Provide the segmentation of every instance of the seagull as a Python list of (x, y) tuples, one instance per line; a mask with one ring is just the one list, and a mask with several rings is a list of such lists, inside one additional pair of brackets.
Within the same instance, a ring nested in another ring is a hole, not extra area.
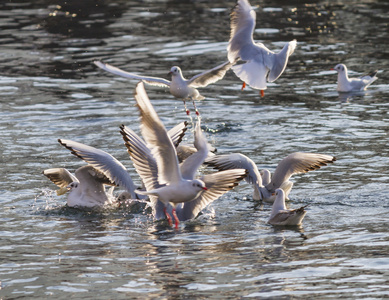
[[(196, 199), (189, 202), (179, 203), (175, 206), (176, 210), (176, 215), (179, 221), (184, 221), (195, 218), (206, 206), (229, 190), (239, 184), (235, 174), (240, 174), (240, 169), (237, 173), (233, 172), (225, 171), (207, 175), (201, 179), (207, 184), (207, 193)], [(141, 177), (151, 189), (161, 186), (155, 179), (158, 177), (158, 170), (157, 163), (146, 143), (136, 133), (126, 126), (122, 125), (121, 132), (127, 148), (136, 169), (138, 173)], [(168, 210), (168, 214), (173, 212), (173, 207), (169, 204), (167, 208), (157, 197), (151, 196), (150, 198), (153, 216), (157, 220), (167, 217), (171, 223), (170, 215), (165, 215)], [(181, 145), (176, 148), (178, 159), (181, 163), (180, 159), (184, 160), (197, 152), (197, 148), (188, 155), (180, 156), (178, 152)], [(215, 151), (217, 149), (210, 147)]]
[(132, 199), (137, 199), (135, 192), (136, 188), (127, 170), (121, 162), (108, 153), (99, 149), (77, 142), (65, 139), (58, 139), (59, 143), (66, 148), (71, 151), (71, 153), (85, 161), (89, 165), (103, 174), (112, 182), (116, 185), (124, 188), (130, 194)]
[(286, 44), (279, 53), (275, 53), (267, 48), (261, 43), (254, 43), (253, 36), (256, 20), (256, 14), (247, 0), (239, 0), (233, 9), (230, 16), (231, 21), (230, 23), (231, 31), (229, 43), (227, 48), (229, 61), (233, 62), (240, 58), (245, 63), (234, 65), (232, 68), (235, 74), (243, 81), (242, 90), (246, 87), (247, 82), (252, 88), (259, 89), (263, 98), (266, 87), (266, 81), (273, 82), (278, 79), (285, 70), (289, 57), (295, 50), (297, 42), (293, 40)]
[(198, 169), (208, 155), (209, 150), (207, 142), (201, 130), (199, 117), (196, 125), (194, 145), (197, 150), (179, 166), (176, 149), (154, 109), (145, 91), (143, 81), (136, 86), (135, 97), (141, 116), (141, 130), (144, 141), (126, 126), (122, 125), (121, 130), (127, 148), (136, 169), (146, 187), (146, 191), (136, 191), (136, 193), (149, 196), (152, 203), (153, 215), (157, 218), (161, 218), (162, 212), (172, 225), (172, 219), (167, 211), (167, 206), (172, 205), (172, 213), (175, 223), (175, 228), (178, 228), (179, 221), (194, 218), (207, 205), (234, 187), (242, 179), (247, 175), (245, 169), (239, 169), (205, 175), (198, 179), (194, 179)]
[(368, 86), (378, 79), (376, 75), (378, 71), (374, 71), (367, 75), (357, 78), (350, 78), (348, 77), (348, 73), (346, 65), (342, 64), (338, 64), (331, 70), (334, 70), (338, 72), (338, 76), (337, 91), (341, 92), (362, 91), (367, 89)]
[(114, 203), (114, 198), (111, 191), (107, 194), (104, 185), (115, 185), (110, 179), (93, 167), (88, 165), (79, 168), (75, 171), (75, 175), (71, 174), (66, 168), (55, 168), (44, 170), (43, 174), (47, 177), (60, 188), (57, 192), (57, 195), (61, 195), (69, 191), (69, 194), (67, 200), (67, 205), (70, 207), (101, 207)]
[(322, 154), (295, 152), (280, 161), (272, 178), (270, 171), (266, 169), (259, 171), (255, 163), (248, 157), (242, 154), (235, 153), (223, 155), (217, 155), (207, 158), (205, 163), (219, 170), (227, 170), (237, 168), (243, 168), (248, 170), (248, 176), (244, 179), (249, 183), (254, 185), (254, 190), (253, 199), (268, 202), (274, 202), (275, 196), (275, 190), (278, 188), (282, 188), (285, 192), (287, 198), (293, 186), (293, 182), (289, 181), (292, 175), (300, 173), (305, 173), (319, 168), (335, 161), (337, 159), (333, 156)]
[(121, 69), (99, 61), (94, 61), (94, 64), (100, 68), (116, 75), (133, 79), (140, 80), (150, 85), (165, 87), (169, 87), (171, 94), (175, 97), (183, 100), (187, 115), (191, 114), (190, 113), (186, 106), (186, 100), (192, 100), (195, 109), (196, 115), (200, 115), (195, 104), (195, 100), (201, 100), (205, 99), (196, 88), (205, 87), (222, 79), (234, 63), (234, 61), (230, 62), (226, 62), (220, 65), (196, 75), (189, 79), (185, 79), (180, 68), (176, 66), (173, 66), (168, 74), (171, 75), (172, 80), (170, 81), (163, 78), (141, 76), (121, 70)]
[[(139, 199), (139, 195), (135, 193), (136, 188), (127, 170), (123, 164), (110, 154), (102, 150), (74, 141), (63, 139), (59, 139), (58, 142), (71, 151), (71, 153), (80, 158), (104, 175), (117, 186), (124, 187), (126, 191), (122, 193), (118, 198), (122, 200), (129, 199)], [(187, 122), (183, 122), (169, 130), (168, 134), (174, 145), (178, 146), (182, 139), (187, 129)]]
[(285, 192), (279, 188), (275, 190), (276, 198), (273, 204), (271, 214), (268, 223), (272, 225), (301, 225), (303, 219), (307, 212), (305, 210), (306, 205), (297, 209), (287, 209), (285, 203)]

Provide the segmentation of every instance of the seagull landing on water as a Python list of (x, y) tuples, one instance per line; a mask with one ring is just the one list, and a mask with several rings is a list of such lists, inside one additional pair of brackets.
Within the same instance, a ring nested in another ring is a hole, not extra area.
[(311, 171), (316, 170), (329, 163), (333, 163), (336, 159), (334, 156), (322, 154), (296, 152), (289, 155), (279, 162), (277, 167), (272, 177), (270, 171), (266, 169), (259, 171), (255, 163), (248, 157), (242, 154), (235, 153), (223, 155), (216, 155), (209, 157), (205, 160), (205, 163), (219, 170), (227, 170), (237, 168), (248, 169), (248, 176), (244, 179), (254, 186), (253, 200), (261, 200), (267, 202), (274, 202), (276, 188), (282, 188), (285, 192), (287, 198), (293, 186), (293, 182), (289, 181), (292, 175), (300, 173), (305, 173)]
[(62, 195), (69, 191), (67, 202), (68, 207), (101, 207), (114, 203), (114, 198), (111, 190), (111, 193), (107, 193), (105, 189), (105, 185), (115, 186), (115, 184), (106, 176), (90, 165), (86, 165), (77, 169), (74, 175), (64, 168), (55, 168), (44, 170), (42, 173), (61, 189), (57, 190), (57, 195)]
[(262, 43), (254, 43), (253, 36), (256, 20), (256, 14), (247, 0), (239, 0), (233, 9), (230, 17), (231, 21), (230, 24), (231, 30), (229, 43), (227, 48), (229, 61), (233, 62), (240, 58), (245, 63), (234, 65), (232, 68), (235, 74), (243, 81), (242, 90), (246, 87), (246, 83), (255, 89), (260, 89), (261, 96), (264, 97), (264, 90), (267, 88), (266, 81), (272, 82), (278, 79), (285, 70), (289, 57), (295, 50), (297, 42), (294, 40), (286, 44), (279, 53), (275, 53), (266, 48)]
[(176, 66), (173, 66), (168, 74), (171, 75), (172, 80), (170, 81), (163, 78), (141, 76), (127, 72), (105, 63), (99, 61), (95, 61), (94, 64), (100, 68), (119, 76), (133, 79), (140, 80), (150, 85), (165, 87), (169, 87), (171, 94), (175, 97), (183, 100), (187, 115), (191, 114), (190, 113), (186, 106), (186, 100), (192, 100), (195, 109), (196, 115), (200, 115), (195, 104), (195, 100), (201, 100), (205, 99), (196, 88), (205, 87), (222, 79), (226, 73), (233, 65), (235, 60), (232, 62), (226, 62), (216, 67), (196, 75), (189, 79), (185, 79), (180, 68)]
[(378, 77), (376, 77), (377, 71), (377, 70), (370, 73), (370, 74), (357, 78), (349, 78), (348, 75), (347, 67), (343, 64), (338, 64), (332, 69), (330, 70), (334, 70), (338, 72), (338, 76), (337, 91), (341, 92), (362, 91), (367, 89), (368, 86), (378, 79)]
[(287, 209), (285, 203), (285, 192), (281, 189), (276, 189), (275, 194), (276, 194), (276, 198), (273, 204), (270, 219), (269, 217), (268, 223), (272, 225), (288, 225), (292, 226), (301, 225), (303, 219), (306, 214), (305, 208), (306, 206), (301, 207), (297, 209)]

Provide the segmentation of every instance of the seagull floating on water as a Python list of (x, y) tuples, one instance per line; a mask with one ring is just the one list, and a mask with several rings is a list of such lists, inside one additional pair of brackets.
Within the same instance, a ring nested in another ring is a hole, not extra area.
[(219, 170), (227, 170), (237, 168), (243, 168), (248, 170), (248, 176), (245, 178), (249, 183), (254, 185), (254, 190), (253, 199), (268, 202), (274, 202), (276, 188), (282, 188), (285, 192), (287, 198), (293, 186), (293, 182), (289, 181), (292, 175), (300, 173), (305, 173), (319, 168), (335, 161), (337, 159), (333, 156), (322, 154), (295, 152), (280, 161), (272, 177), (270, 171), (266, 169), (259, 171), (255, 163), (248, 157), (242, 154), (233, 153), (233, 154), (209, 156), (205, 161), (205, 163)]
[(108, 194), (105, 189), (105, 185), (116, 186), (109, 178), (90, 165), (86, 165), (79, 168), (75, 171), (75, 175), (71, 174), (66, 168), (55, 168), (44, 170), (43, 174), (47, 177), (60, 188), (57, 192), (57, 195), (61, 195), (69, 191), (69, 194), (67, 198), (67, 205), (70, 207), (100, 207), (115, 203), (111, 188)]
[(228, 52), (228, 58), (231, 63), (239, 59), (245, 62), (242, 64), (237, 64), (232, 67), (235, 74), (243, 81), (242, 90), (244, 89), (247, 83), (253, 88), (260, 89), (261, 96), (264, 96), (264, 90), (267, 88), (266, 81), (272, 82), (278, 79), (285, 70), (289, 57), (295, 50), (297, 42), (293, 40), (285, 45), (283, 49), (278, 53), (273, 52), (267, 48), (261, 43), (254, 43), (253, 36), (256, 20), (256, 14), (247, 0), (239, 0), (231, 13), (231, 20), (230, 24), (231, 30), (230, 38), (227, 50)]
[(378, 71), (374, 71), (367, 75), (357, 78), (350, 78), (348, 77), (348, 73), (346, 65), (342, 64), (338, 64), (331, 70), (334, 70), (338, 72), (338, 76), (337, 91), (341, 92), (362, 91), (367, 89), (368, 86), (378, 79), (376, 75)]
[(301, 225), (302, 221), (306, 214), (305, 208), (306, 206), (301, 207), (297, 209), (287, 209), (285, 203), (285, 192), (279, 188), (275, 190), (276, 199), (273, 204), (271, 214), (268, 223), (272, 225), (291, 225), (289, 226), (297, 225)]
[(238, 182), (246, 176), (246, 170), (241, 169), (205, 175), (198, 179), (194, 179), (198, 169), (208, 155), (209, 150), (207, 142), (201, 130), (199, 117), (196, 125), (194, 145), (198, 151), (189, 157), (179, 166), (176, 149), (167, 133), (165, 128), (154, 109), (147, 95), (142, 82), (139, 82), (136, 88), (135, 96), (141, 116), (141, 130), (145, 143), (129, 128), (122, 126), (122, 134), (129, 153), (134, 163), (135, 168), (145, 184), (146, 191), (135, 191), (139, 194), (149, 196), (153, 206), (153, 213), (156, 218), (161, 218), (162, 211), (172, 225), (171, 216), (166, 212), (169, 204), (173, 206), (172, 213), (175, 223), (175, 227), (178, 228), (179, 220), (185, 220), (196, 217), (199, 212), (208, 204), (213, 201), (238, 184)]
[(192, 100), (195, 109), (196, 115), (200, 115), (195, 104), (195, 100), (201, 100), (205, 99), (196, 88), (205, 87), (222, 79), (234, 63), (235, 62), (226, 62), (218, 66), (194, 76), (189, 79), (185, 79), (180, 68), (176, 66), (172, 67), (169, 73), (173, 79), (170, 81), (163, 78), (143, 76), (138, 75), (124, 71), (118, 68), (102, 62), (100, 61), (95, 61), (94, 64), (100, 68), (116, 75), (137, 80), (141, 80), (147, 84), (156, 86), (169, 87), (171, 94), (175, 97), (183, 100), (185, 106), (185, 110), (188, 116), (190, 113), (186, 106), (186, 100)]

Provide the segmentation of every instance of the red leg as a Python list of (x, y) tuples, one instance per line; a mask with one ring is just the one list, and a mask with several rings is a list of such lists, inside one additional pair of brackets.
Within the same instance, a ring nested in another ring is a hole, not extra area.
[(265, 96), (264, 91), (265, 90), (260, 90), (260, 94), (262, 98), (263, 97)]
[(179, 220), (176, 213), (176, 209), (174, 207), (172, 211), (172, 212), (175, 222), (175, 229), (178, 229)]
[(245, 82), (243, 82), (241, 90), (243, 91), (246, 86)]
[(193, 102), (192, 100), (195, 111), (196, 115), (199, 116), (200, 115), (199, 110), (198, 112), (194, 99)]
[(190, 111), (187, 109), (186, 102), (187, 101), (183, 100), (185, 108), (186, 114), (189, 115), (190, 115)]
[(168, 221), (170, 227), (171, 226), (173, 225), (173, 224), (171, 216), (169, 215), (166, 209), (166, 206), (164, 209), (164, 212)]

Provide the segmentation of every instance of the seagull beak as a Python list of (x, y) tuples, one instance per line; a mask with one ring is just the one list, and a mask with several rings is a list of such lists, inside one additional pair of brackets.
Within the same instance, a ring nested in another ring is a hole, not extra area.
[(333, 68), (329, 69), (333, 71), (335, 69)]
[(207, 187), (203, 187), (202, 189), (204, 190), (208, 190)]
[(171, 70), (168, 74), (168, 76), (172, 75), (172, 74)]

